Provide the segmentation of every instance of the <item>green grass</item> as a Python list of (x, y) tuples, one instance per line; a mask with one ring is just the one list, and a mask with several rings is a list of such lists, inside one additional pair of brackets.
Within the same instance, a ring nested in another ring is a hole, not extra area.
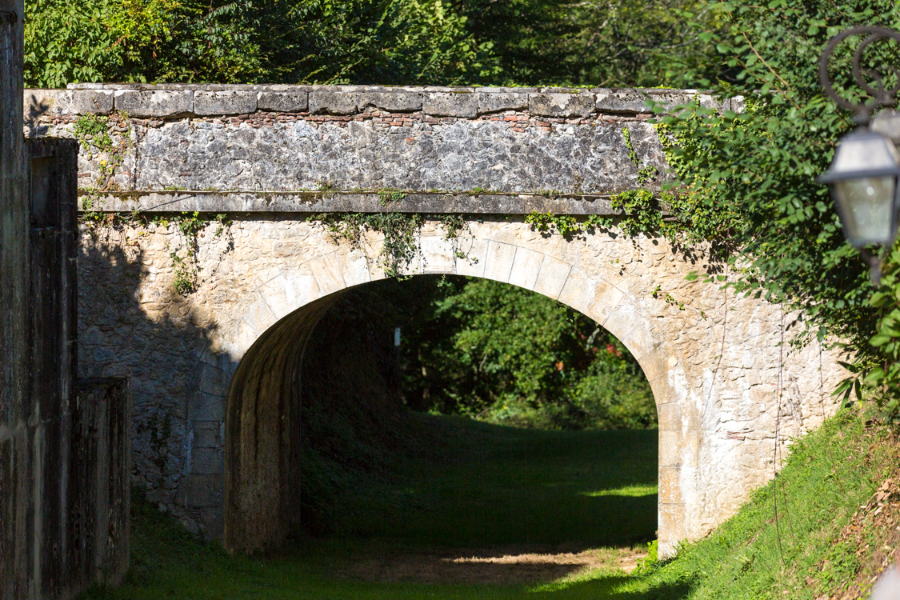
[(327, 540), (304, 539), (284, 555), (259, 558), (229, 556), (215, 546), (203, 546), (144, 503), (138, 503), (133, 544), (133, 568), (126, 585), (116, 590), (95, 590), (86, 598), (121, 599), (404, 599), (608, 598), (615, 600), (810, 599), (843, 587), (855, 577), (862, 560), (839, 534), (858, 506), (866, 501), (883, 478), (897, 468), (897, 443), (885, 430), (866, 429), (857, 417), (847, 413), (794, 445), (793, 455), (777, 481), (780, 520), (775, 527), (772, 484), (758, 491), (741, 512), (706, 539), (682, 548), (675, 559), (631, 576), (611, 566), (535, 584), (479, 585), (365, 581), (346, 578), (347, 566), (362, 560), (418, 551), (508, 545), (525, 548), (568, 544), (576, 549), (627, 545), (652, 535), (655, 528), (656, 432), (550, 432), (518, 430), (454, 419), (432, 418), (426, 422), (435, 432), (438, 449), (434, 456), (399, 462), (392, 481), (360, 481), (360, 488), (339, 498), (337, 533)]
[[(372, 482), (344, 498), (337, 512), (346, 515), (338, 524), (338, 536), (380, 540), (411, 545), (459, 547), (532, 544), (543, 546), (567, 545), (588, 548), (646, 542), (656, 536), (657, 431), (591, 431), (569, 432), (530, 430), (486, 424), (456, 417), (423, 417), (437, 440), (443, 440), (437, 464), (432, 460), (410, 461), (391, 483)], [(632, 492), (635, 486), (653, 492), (637, 495)]]

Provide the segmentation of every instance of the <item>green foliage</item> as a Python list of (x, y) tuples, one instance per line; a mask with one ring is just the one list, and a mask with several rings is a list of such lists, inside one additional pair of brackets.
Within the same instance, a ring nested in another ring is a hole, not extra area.
[(442, 0), (354, 0), (347, 2), (324, 0), (253, 2), (249, 0), (205, 2), (197, 0), (78, 0), (29, 0), (26, 4), (26, 84), (35, 87), (64, 87), (67, 83), (93, 81), (253, 83), (258, 82), (315, 83), (452, 84), (489, 78), (497, 71), (488, 42), (478, 43), (466, 29), (466, 18)]
[(66, 83), (93, 81), (160, 82), (213, 81), (231, 83), (256, 81), (262, 74), (259, 46), (253, 38), (260, 34), (251, 1), (206, 3), (198, 0), (28, 0), (26, 4), (25, 57), (25, 83), (32, 87), (65, 87)]
[(498, 62), (499, 72), (495, 80), (503, 84), (538, 86), (561, 85), (660, 87), (680, 82), (681, 64), (686, 63), (707, 79), (726, 75), (727, 71), (715, 57), (715, 49), (702, 41), (700, 35), (705, 29), (721, 27), (721, 18), (714, 5), (702, 0), (626, 0), (574, 2), (566, 0), (511, 0), (503, 2), (489, 2), (482, 0), (458, 0), (459, 9), (468, 19), (468, 27), (476, 39), (490, 43)]
[[(379, 213), (327, 213), (311, 215), (307, 220), (322, 222), (326, 229), (333, 243), (345, 242), (355, 249), (361, 248), (363, 234), (369, 230), (383, 234), (384, 239), (379, 257), (379, 264), (384, 270), (386, 277), (399, 279), (418, 254), (417, 234), (424, 220), (423, 216), (417, 213), (401, 213), (392, 211)], [(384, 196), (380, 195), (383, 207), (395, 197), (403, 198), (401, 192), (386, 192)]]
[(647, 556), (640, 560), (637, 564), (633, 574), (638, 575), (644, 574), (652, 571), (659, 561), (658, 550), (658, 540), (654, 540), (647, 543)]
[(622, 344), (591, 320), (561, 304), (531, 291), (487, 280), (444, 279), (404, 284), (413, 286), (410, 298), (433, 298), (430, 305), (419, 306), (404, 330), (405, 391), (408, 405), (418, 410), (474, 416), (494, 422), (548, 428), (647, 428), (656, 424), (656, 409), (650, 388), (639, 366)]
[[(109, 117), (85, 115), (76, 120), (72, 128), (72, 133), (83, 149), (87, 151), (92, 158), (94, 154), (105, 154), (105, 158), (98, 161), (98, 171), (97, 178), (90, 186), (78, 189), (82, 199), (82, 208), (85, 212), (80, 217), (92, 230), (103, 222), (109, 222), (111, 216), (102, 214), (96, 210), (100, 208), (103, 194), (115, 187), (114, 176), (117, 169), (123, 162), (127, 151), (131, 146), (131, 126), (127, 113), (117, 113)], [(114, 140), (111, 131), (119, 138), (118, 144)]]
[[(678, 182), (658, 200), (669, 213), (663, 218), (651, 193), (642, 189), (615, 198), (615, 205), (625, 210), (626, 216), (616, 223), (628, 234), (640, 232), (665, 235), (684, 244), (710, 242), (716, 257), (727, 261), (735, 290), (804, 311), (789, 337), (795, 345), (817, 338), (820, 343), (839, 341), (853, 355), (852, 378), (840, 391), (869, 392), (884, 417), (896, 420), (900, 403), (900, 379), (895, 379), (893, 335), (896, 315), (891, 313), (896, 278), (884, 279), (885, 290), (870, 304), (873, 288), (858, 252), (846, 243), (826, 187), (816, 183), (816, 177), (828, 168), (837, 140), (853, 128), (852, 117), (824, 96), (818, 81), (818, 60), (828, 38), (845, 28), (862, 23), (900, 27), (900, 10), (895, 3), (881, 0), (859, 0), (839, 5), (823, 0), (804, 2), (780, 0), (764, 6), (726, 1), (717, 6), (727, 26), (701, 34), (704, 39), (715, 46), (727, 68), (735, 70), (732, 82), (710, 82), (685, 64), (685, 80), (713, 86), (721, 98), (744, 97), (745, 110), (716, 112), (694, 103), (665, 111), (657, 106), (658, 126)], [(853, 97), (850, 66), (854, 44), (840, 46), (831, 65), (831, 74), (846, 97)], [(877, 71), (897, 62), (900, 52), (896, 46), (884, 45), (866, 54), (864, 66)], [(891, 274), (900, 255), (890, 254), (887, 269)]]
[(857, 398), (862, 398), (861, 389), (864, 385), (872, 402), (875, 416), (894, 425), (900, 425), (900, 247), (895, 246), (886, 258), (887, 268), (878, 291), (870, 298), (870, 304), (877, 312), (876, 332), (869, 341), (867, 351), (858, 354), (852, 364), (844, 364), (851, 374), (834, 393), (839, 394), (843, 393), (846, 400), (853, 391)]
[(643, 166), (638, 156), (631, 140), (631, 136), (630, 131), (627, 127), (623, 127), (622, 133), (628, 153), (629, 158), (635, 166), (639, 169), (637, 181), (638, 185), (641, 186), (652, 181), (657, 174), (657, 168), (652, 165)]
[(476, 0), (275, 0), (269, 2), (176, 0), (26, 0), (26, 84), (33, 87), (64, 87), (67, 83), (108, 81), (153, 82), (400, 84), (461, 85), (465, 84), (637, 86), (652, 87), (671, 84), (676, 79), (678, 56), (709, 78), (728, 74), (719, 61), (710, 60), (713, 47), (703, 44), (695, 20), (704, 27), (721, 28), (721, 16), (700, 0), (621, 0), (572, 4), (563, 0), (516, 0), (501, 3)]
[(525, 222), (529, 224), (532, 230), (548, 235), (554, 232), (567, 238), (572, 238), (587, 233), (592, 233), (597, 227), (608, 227), (613, 223), (610, 218), (597, 215), (589, 215), (583, 220), (579, 221), (576, 217), (569, 215), (557, 215), (549, 213), (533, 212), (525, 217)]

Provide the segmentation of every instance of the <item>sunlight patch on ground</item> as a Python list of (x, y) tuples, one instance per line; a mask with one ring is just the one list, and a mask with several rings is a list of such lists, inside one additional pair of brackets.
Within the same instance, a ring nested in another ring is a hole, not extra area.
[(582, 495), (590, 497), (616, 496), (635, 497), (642, 497), (658, 494), (658, 486), (654, 485), (652, 486), (630, 485), (614, 489), (603, 490), (590, 492), (582, 492)]
[(603, 548), (571, 552), (559, 551), (548, 548), (541, 550), (523, 547), (469, 549), (463, 552), (447, 550), (422, 548), (410, 551), (386, 551), (379, 549), (357, 555), (336, 569), (343, 578), (374, 582), (394, 582), (444, 584), (536, 585), (535, 591), (544, 591), (542, 586), (550, 585), (562, 590), (566, 585), (614, 575), (622, 576), (632, 571), (638, 562), (646, 553), (643, 547)]

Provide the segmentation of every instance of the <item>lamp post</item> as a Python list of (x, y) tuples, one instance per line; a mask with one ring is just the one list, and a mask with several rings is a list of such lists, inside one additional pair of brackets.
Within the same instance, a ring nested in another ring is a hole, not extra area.
[[(819, 63), (819, 79), (826, 92), (839, 106), (856, 112), (857, 129), (840, 140), (830, 167), (817, 181), (828, 184), (840, 217), (845, 237), (869, 261), (873, 282), (877, 285), (880, 279), (881, 258), (871, 257), (864, 249), (870, 246), (880, 246), (884, 249), (890, 248), (897, 237), (900, 208), (900, 155), (892, 139), (870, 128), (872, 110), (896, 104), (895, 96), (900, 89), (900, 69), (889, 67), (894, 78), (893, 87), (889, 88), (879, 73), (861, 68), (860, 64), (864, 53), (871, 44), (880, 40), (900, 41), (900, 32), (877, 26), (866, 26), (849, 29), (830, 39)], [(852, 72), (854, 80), (871, 98), (865, 103), (854, 103), (844, 98), (836, 92), (828, 74), (828, 62), (836, 46), (845, 39), (856, 35), (867, 35), (853, 55)]]

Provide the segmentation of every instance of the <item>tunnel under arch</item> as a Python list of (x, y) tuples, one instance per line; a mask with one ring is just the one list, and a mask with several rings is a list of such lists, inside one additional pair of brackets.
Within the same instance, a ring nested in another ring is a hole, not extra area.
[[(248, 307), (240, 323), (246, 348), (232, 378), (226, 403), (224, 542), (231, 551), (251, 551), (279, 546), (296, 524), (299, 474), (299, 415), (302, 355), (323, 314), (350, 288), (383, 278), (383, 274), (367, 257), (346, 248), (333, 248), (331, 252), (311, 261), (307, 268), (282, 273), (260, 286), (257, 301)], [(588, 316), (623, 342), (635, 357), (651, 385), (657, 406), (660, 438), (658, 538), (664, 553), (689, 534), (689, 511), (685, 505), (685, 475), (696, 464), (699, 445), (699, 416), (691, 406), (677, 401), (682, 394), (670, 372), (683, 361), (678, 348), (671, 345), (651, 314), (619, 286), (558, 256), (559, 240), (548, 236), (530, 235), (530, 244), (517, 244), (507, 239), (479, 239), (476, 234), (466, 255), (460, 258), (448, 242), (437, 236), (423, 239), (420, 263), (412, 266), (411, 273), (468, 275), (503, 281), (552, 298)], [(547, 253), (535, 249), (534, 245), (550, 245)]]

